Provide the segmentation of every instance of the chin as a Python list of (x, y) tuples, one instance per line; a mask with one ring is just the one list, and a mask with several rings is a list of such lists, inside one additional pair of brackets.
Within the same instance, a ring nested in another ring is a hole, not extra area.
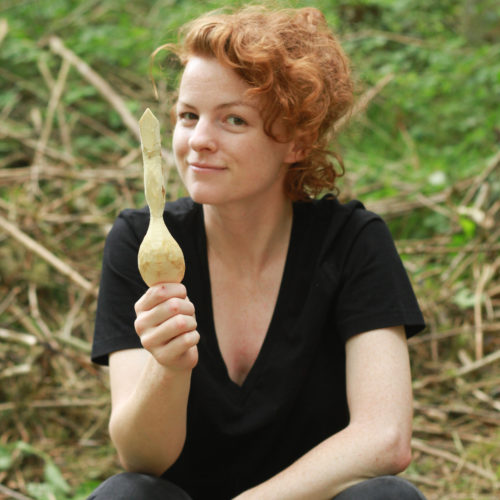
[(213, 189), (197, 189), (187, 188), (189, 195), (194, 202), (199, 204), (210, 205), (217, 205), (225, 203), (229, 201), (229, 197), (227, 193), (222, 193), (217, 191)]

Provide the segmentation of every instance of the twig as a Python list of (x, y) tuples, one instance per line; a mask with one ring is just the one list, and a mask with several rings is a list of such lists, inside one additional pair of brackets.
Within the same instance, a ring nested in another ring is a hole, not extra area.
[(448, 200), (451, 193), (451, 189), (447, 189), (443, 191), (426, 197), (425, 205), (421, 199), (415, 200), (408, 200), (408, 195), (398, 196), (377, 200), (370, 201), (369, 205), (369, 209), (384, 216), (387, 220), (391, 217), (400, 216), (431, 204), (442, 203)]
[(33, 401), (27, 404), (21, 403), (21, 404), (10, 402), (4, 403), (0, 403), (0, 412), (7, 411), (12, 411), (17, 409), (20, 407), (37, 408), (39, 409), (77, 407), (94, 407), (105, 406), (109, 404), (109, 397), (104, 397), (99, 399), (71, 399), (49, 400), (43, 400)]
[(445, 376), (444, 380), (447, 378), (454, 378), (459, 377), (463, 375), (468, 374), (490, 364), (500, 360), (500, 348), (498, 350), (468, 365), (458, 369), (454, 373)]
[(377, 37), (378, 38), (382, 38), (402, 44), (407, 45), (412, 45), (422, 47), (429, 47), (432, 45), (430, 43), (417, 37), (413, 37), (405, 35), (398, 33), (389, 32), (380, 30), (366, 30), (350, 34), (343, 37), (343, 41), (354, 41), (360, 39)]
[[(57, 334), (53, 337), (61, 343), (71, 346), (73, 348), (83, 352), (88, 355), (90, 354), (91, 350), (91, 344), (87, 341), (78, 338), (65, 333), (63, 334)], [(89, 362), (90, 364), (90, 359)]]
[[(57, 104), (56, 114), (57, 112), (57, 122), (59, 127), (60, 137), (65, 150), (70, 155), (72, 155), (71, 137), (66, 120), (66, 115), (65, 110), (60, 100)], [(56, 84), (44, 57), (38, 59), (38, 67), (48, 87), (53, 91), (54, 87)]]
[(417, 474), (413, 474), (406, 473), (405, 472), (403, 477), (410, 481), (414, 483), (418, 483), (433, 487), (434, 488), (440, 487), (441, 483), (439, 481), (425, 477)]
[(30, 373), (33, 365), (26, 363), (19, 365), (15, 365), (11, 367), (4, 369), (0, 374), (0, 379), (4, 379), (21, 375), (25, 375)]
[(420, 389), (430, 384), (437, 383), (456, 378), (470, 373), (490, 364), (500, 360), (500, 348), (498, 350), (466, 366), (457, 369), (449, 373), (441, 374), (443, 375), (432, 376), (415, 381), (413, 385), (414, 389)]
[(473, 197), (476, 192), (485, 181), (488, 177), (496, 168), (500, 166), (500, 151), (498, 151), (487, 163), (486, 167), (482, 170), (480, 174), (475, 177), (474, 181), (467, 191), (460, 205), (466, 206), (469, 204)]
[(80, 312), (84, 302), (88, 296), (86, 294), (82, 293), (77, 299), (69, 311), (67, 315), (63, 325), (60, 331), (60, 336), (66, 338), (71, 337), (71, 332), (76, 318), (78, 313)]
[(472, 472), (496, 483), (497, 479), (495, 473), (478, 466), (469, 462), (465, 461), (465, 459), (459, 457), (447, 451), (432, 447), (415, 438), (413, 438), (411, 442), (413, 448), (427, 454), (439, 457), (459, 465), (463, 464), (464, 468), (465, 468)]
[(58, 78), (51, 90), (50, 100), (48, 104), (45, 122), (37, 144), (32, 169), (32, 189), (35, 193), (39, 191), (38, 178), (39, 170), (45, 148), (51, 135), (54, 117), (56, 110), (61, 98), (69, 70), (71, 66), (69, 62), (63, 59), (59, 73)]
[[(50, 49), (54, 52), (70, 62), (85, 79), (95, 87), (117, 112), (121, 117), (125, 125), (134, 136), (140, 141), (140, 137), (138, 121), (128, 109), (123, 100), (113, 89), (109, 83), (72, 51), (66, 47), (60, 38), (53, 36), (49, 39)], [(166, 168), (164, 174), (166, 183), (171, 168), (175, 163), (174, 156), (172, 152), (162, 147), (162, 157), (166, 164)]]
[[(142, 174), (137, 167), (131, 167), (127, 169), (115, 169), (111, 168), (95, 169), (88, 169), (80, 171), (70, 169), (62, 167), (58, 167), (47, 165), (40, 174), (45, 178), (56, 178), (82, 180), (96, 180), (105, 181), (115, 180), (118, 178), (127, 179), (142, 178)], [(30, 171), (29, 167), (6, 168), (4, 171), (0, 170), (0, 180), (4, 180), (7, 182), (22, 182), (29, 179)]]
[(472, 393), (478, 400), (488, 404), (496, 410), (500, 412), (500, 402), (496, 401), (490, 396), (482, 391), (478, 389), (476, 389), (472, 391)]
[(77, 214), (73, 215), (69, 214), (65, 215), (57, 214), (43, 214), (43, 221), (47, 223), (65, 224), (69, 223), (88, 224), (103, 225), (109, 223), (110, 221), (109, 217), (102, 215), (81, 215)]
[(6, 19), (2, 18), (1, 20), (0, 18), (0, 45), (1, 45), (7, 34), (9, 29), (8, 23)]
[(52, 333), (42, 317), (40, 311), (38, 304), (38, 300), (36, 284), (32, 282), (28, 285), (28, 296), (30, 308), (31, 316), (44, 336), (48, 339), (52, 337)]
[(349, 114), (342, 117), (334, 126), (334, 133), (338, 133), (343, 128), (356, 116), (365, 111), (368, 105), (394, 77), (394, 74), (388, 74), (381, 78), (373, 87), (368, 90), (357, 100)]
[(25, 310), (17, 304), (10, 304), (9, 310), (26, 330), (40, 341), (43, 342), (47, 342), (52, 347), (53, 345), (50, 340), (43, 336), (40, 330), (38, 325), (32, 320), (28, 313), (27, 315)]
[(52, 202), (44, 204), (43, 208), (42, 217), (45, 221), (45, 216), (51, 213), (56, 211), (62, 207), (67, 204), (72, 200), (77, 199), (81, 197), (85, 197), (86, 193), (96, 188), (96, 182), (88, 181), (90, 182), (86, 182), (81, 186), (76, 188), (65, 193), (60, 197), (53, 200)]
[(16, 286), (11, 289), (7, 295), (0, 304), (0, 315), (7, 309), (14, 300), (16, 296), (21, 290), (20, 286)]
[(97, 297), (97, 288), (83, 277), (76, 271), (40, 244), (27, 235), (0, 215), (0, 227), (22, 244), (45, 260), (57, 270), (71, 279), (75, 283), (91, 294)]
[(3, 494), (7, 495), (7, 498), (17, 500), (32, 500), (32, 498), (23, 495), (7, 487), (0, 484), (0, 492)]
[(49, 39), (50, 50), (73, 65), (81, 75), (99, 91), (104, 98), (108, 101), (121, 117), (124, 123), (137, 139), (140, 139), (138, 124), (137, 120), (127, 108), (123, 100), (102, 77), (85, 62), (72, 51), (66, 47), (60, 38), (53, 36)]
[[(37, 140), (32, 139), (25, 134), (15, 130), (19, 125), (11, 120), (2, 120), (0, 123), (0, 134), (17, 140), (21, 142), (30, 148), (35, 150), (40, 147)], [(43, 148), (44, 154), (58, 160), (60, 160), (70, 165), (74, 164), (74, 158), (65, 152), (59, 151), (46, 145)]]
[(0, 328), (0, 339), (19, 343), (24, 344), (29, 346), (33, 346), (38, 343), (38, 339), (33, 335), (27, 333), (23, 333), (3, 328)]
[(435, 340), (437, 341), (464, 334), (471, 333), (472, 329), (465, 326), (454, 328), (437, 333), (435, 332), (428, 333), (415, 336), (409, 339), (408, 343), (410, 347), (420, 344)]
[(483, 357), (483, 335), (481, 306), (484, 290), (487, 283), (493, 276), (500, 260), (499, 259), (495, 265), (485, 264), (479, 278), (474, 297), (474, 312), (475, 334), (475, 354), (477, 361)]

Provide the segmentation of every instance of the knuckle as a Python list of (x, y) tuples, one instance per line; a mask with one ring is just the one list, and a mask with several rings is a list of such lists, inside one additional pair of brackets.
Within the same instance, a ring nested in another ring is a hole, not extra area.
[(187, 333), (183, 335), (183, 341), (184, 347), (185, 349), (189, 349), (193, 344), (193, 336), (190, 334), (192, 333)]
[(165, 300), (169, 298), (170, 296), (170, 294), (166, 285), (158, 285), (155, 291), (156, 295), (161, 299)]
[(181, 307), (180, 300), (176, 298), (172, 298), (168, 303), (168, 310), (171, 314), (172, 315), (176, 315), (180, 313)]
[(139, 300), (135, 302), (134, 306), (134, 310), (137, 316), (141, 311), (142, 309), (142, 302), (140, 298)]
[(199, 333), (195, 330), (189, 333), (189, 344), (193, 347), (195, 347), (198, 343), (200, 339), (200, 337)]
[(146, 350), (150, 350), (153, 348), (154, 344), (153, 339), (151, 335), (144, 335), (140, 337), (140, 340), (142, 345)]
[(143, 333), (144, 329), (142, 319), (139, 315), (135, 320), (134, 323), (134, 327), (137, 334), (140, 335)]
[(186, 298), (187, 308), (190, 314), (194, 315), (195, 313), (195, 308), (193, 303), (187, 299)]
[(187, 319), (186, 317), (182, 315), (178, 315), (176, 318), (176, 325), (177, 329), (184, 331), (187, 327), (188, 326)]

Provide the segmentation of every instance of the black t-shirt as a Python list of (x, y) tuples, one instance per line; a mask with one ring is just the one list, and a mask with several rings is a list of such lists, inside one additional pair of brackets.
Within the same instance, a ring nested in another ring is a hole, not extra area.
[[(190, 299), (195, 306), (199, 333), (199, 362), (193, 371), (188, 406), (186, 442), (180, 458), (164, 475), (190, 493), (194, 500), (212, 499), (225, 500), (275, 475), (324, 439), (345, 427), (349, 419), (345, 385), (345, 343), (351, 336), (377, 328), (404, 325), (408, 337), (424, 328), (424, 322), (410, 283), (387, 227), (380, 217), (368, 211), (358, 202), (340, 204), (336, 199), (326, 197), (320, 200), (294, 203), (291, 239), (279, 294), (268, 332), (256, 361), (241, 387), (230, 380), (218, 346), (214, 326), (202, 207), (188, 198), (165, 204), (164, 220), (183, 251), (186, 263), (185, 285)], [(122, 211), (110, 232), (105, 247), (92, 356), (94, 362), (106, 364), (109, 353), (117, 350), (142, 347), (134, 328), (134, 303), (147, 289), (137, 270), (137, 252), (150, 220), (147, 209)]]

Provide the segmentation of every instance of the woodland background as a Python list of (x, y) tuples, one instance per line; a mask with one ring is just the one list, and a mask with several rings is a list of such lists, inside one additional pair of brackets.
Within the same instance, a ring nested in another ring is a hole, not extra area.
[[(148, 72), (149, 55), (159, 44), (175, 39), (178, 26), (204, 11), (241, 2), (180, 0), (45, 0), (1, 0), (0, 15), (0, 499), (83, 499), (102, 480), (119, 469), (107, 432), (109, 408), (107, 371), (91, 364), (89, 358), (103, 245), (107, 231), (121, 208), (143, 206), (142, 166), (137, 120), (148, 105), (161, 120), (165, 149), (169, 148), (168, 112), (179, 69), (172, 61), (160, 57), (153, 71), (159, 87), (160, 101), (155, 100)], [(342, 199), (358, 198), (388, 221), (428, 321), (428, 330), (410, 341), (415, 399), (413, 462), (403, 475), (416, 483), (430, 499), (498, 499), (500, 488), (500, 72), (500, 6), (495, 0), (322, 0), (296, 1), (281, 5), (320, 7), (340, 37), (353, 63), (360, 99), (353, 119), (344, 126), (339, 141), (347, 171), (340, 184)], [(170, 170), (168, 196), (173, 200), (184, 193), (175, 172)]]

